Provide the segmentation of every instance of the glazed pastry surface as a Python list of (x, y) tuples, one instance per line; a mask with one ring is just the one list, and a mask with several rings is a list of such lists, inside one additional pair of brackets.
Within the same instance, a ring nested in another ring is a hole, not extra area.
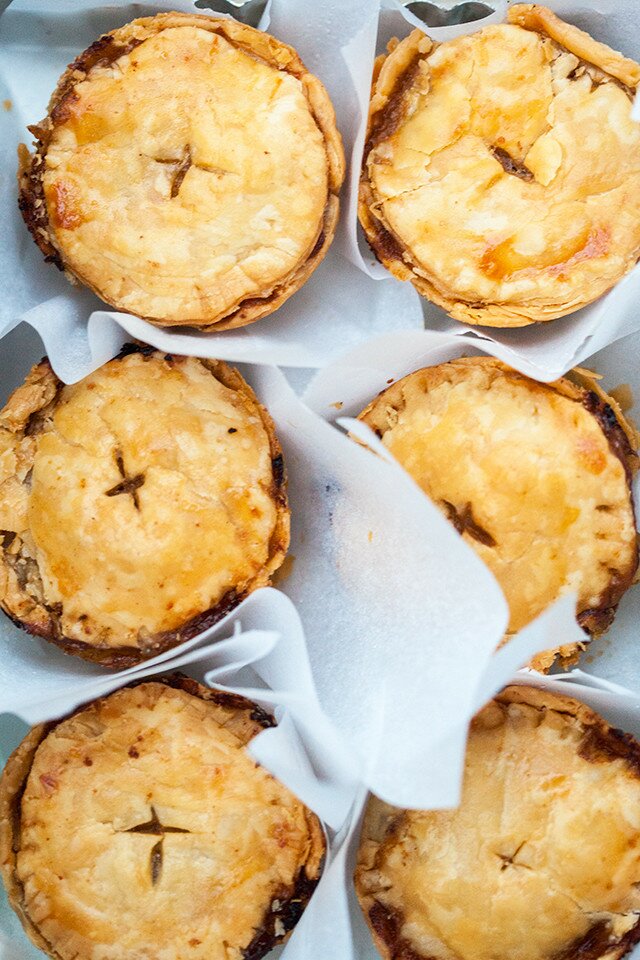
[(173, 13), (135, 21), (99, 39), (62, 77), (47, 119), (34, 129), (40, 145), (34, 159), (23, 158), (22, 206), (35, 237), (68, 272), (118, 308), (160, 323), (223, 327), (240, 325), (272, 311), (298, 287), (322, 258), (333, 233), (337, 212), (337, 195), (343, 174), (342, 148), (330, 102), (320, 82), (306, 71), (295, 51), (271, 37), (237, 23), (205, 16)]
[[(188, 679), (174, 685), (152, 682), (121, 690), (89, 705), (47, 732), (37, 727), (10, 761), (3, 779), (3, 805), (19, 803), (12, 871), (4, 870), (9, 893), (33, 941), (59, 960), (136, 960), (143, 956), (216, 960), (257, 960), (286, 935), (301, 912), (318, 877), (325, 843), (317, 818), (249, 755), (245, 744), (273, 720), (250, 701), (213, 692)], [(25, 771), (24, 793), (18, 802), (14, 794)]]

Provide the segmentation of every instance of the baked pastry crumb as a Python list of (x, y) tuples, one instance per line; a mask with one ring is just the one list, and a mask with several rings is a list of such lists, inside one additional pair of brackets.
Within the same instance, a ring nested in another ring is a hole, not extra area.
[(218, 330), (243, 326), (271, 313), (298, 290), (322, 260), (334, 235), (339, 209), (338, 195), (344, 175), (344, 155), (332, 105), (321, 82), (307, 71), (294, 49), (268, 35), (232, 20), (175, 12), (136, 20), (99, 38), (68, 67), (51, 99), (47, 118), (30, 128), (37, 141), (33, 155), (23, 146), (20, 152), (20, 206), (27, 225), (46, 258), (116, 308), (164, 325), (185, 325)]
[(389, 960), (619, 960), (640, 940), (640, 745), (633, 737), (614, 729), (581, 702), (533, 687), (511, 686), (489, 703), (473, 721), (468, 742), (461, 804), (456, 810), (428, 811), (400, 810), (371, 798), (362, 830), (355, 881), (358, 898), (380, 953)]
[[(491, 357), (462, 358), (414, 372), (385, 390), (359, 415), (436, 504), (497, 577), (510, 607), (509, 635), (519, 631), (561, 595), (572, 590), (578, 595), (577, 620), (590, 637), (600, 635), (610, 626), (621, 597), (634, 580), (638, 566), (638, 542), (631, 484), (638, 463), (637, 438), (618, 407), (585, 372), (547, 385), (533, 381)], [(566, 666), (578, 659), (582, 647), (566, 644), (535, 657), (531, 665), (546, 672), (556, 660)]]
[(127, 667), (169, 649), (210, 627), (256, 588), (267, 585), (284, 558), (290, 537), (284, 461), (271, 418), (237, 371), (221, 362), (170, 355), (130, 344), (117, 357), (74, 386), (62, 385), (46, 360), (36, 366), (0, 412), (0, 607), (19, 625), (70, 653), (110, 667)]
[(160, 681), (143, 681), (85, 705), (65, 719), (34, 728), (8, 761), (0, 783), (0, 846), (2, 871), (10, 902), (34, 944), (56, 960), (136, 960), (143, 956), (213, 960), (259, 960), (290, 933), (304, 909), (321, 873), (326, 844), (319, 820), (278, 781), (254, 761), (245, 747), (253, 737), (276, 722), (256, 704), (242, 697), (208, 689), (193, 680), (176, 676)]
[(419, 292), (464, 323), (512, 328), (556, 319), (596, 300), (633, 268), (640, 254), (640, 127), (631, 119), (631, 103), (640, 82), (640, 67), (538, 4), (515, 4), (508, 9), (507, 21), (438, 45), (418, 29), (392, 49), (375, 75), (360, 189), (359, 216), (369, 242), (378, 259), (398, 278), (411, 281)]

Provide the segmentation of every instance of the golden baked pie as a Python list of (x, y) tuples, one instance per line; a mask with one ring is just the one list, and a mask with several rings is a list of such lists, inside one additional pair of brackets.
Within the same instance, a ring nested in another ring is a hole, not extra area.
[(634, 266), (640, 254), (640, 125), (631, 119), (631, 103), (640, 82), (640, 67), (537, 4), (516, 4), (508, 10), (507, 21), (437, 45), (418, 29), (392, 49), (375, 76), (360, 192), (360, 219), (374, 253), (396, 277), (411, 280), (419, 292), (462, 322), (499, 327), (515, 327), (558, 318), (588, 304), (607, 291)]
[(270, 417), (238, 372), (222, 362), (164, 355), (150, 348), (128, 345), (120, 355), (74, 386), (62, 385), (45, 359), (35, 367), (0, 412), (0, 607), (19, 625), (70, 653), (113, 667), (128, 666), (187, 640), (216, 622), (255, 588), (267, 585), (284, 558), (290, 536), (283, 458)]
[(640, 744), (573, 699), (519, 685), (508, 688), (480, 712), (472, 723), (467, 749), (461, 805), (456, 810), (403, 811), (371, 798), (363, 827), (356, 873), (356, 892), (380, 953), (387, 960), (616, 960), (640, 941)]
[(44, 121), (29, 128), (37, 140), (34, 155), (21, 148), (20, 205), (27, 225), (46, 258), (116, 308), (164, 325), (186, 325), (218, 330), (245, 325), (274, 311), (303, 284), (323, 258), (334, 235), (338, 214), (338, 194), (344, 175), (344, 155), (331, 101), (319, 80), (308, 72), (295, 51), (271, 36), (234, 21), (196, 14), (169, 13), (136, 20), (103, 36), (74, 61), (60, 79)]
[[(509, 633), (518, 631), (566, 591), (578, 593), (577, 622), (592, 635), (599, 635), (611, 624), (619, 600), (634, 578), (639, 560), (631, 481), (637, 465), (636, 438), (613, 399), (604, 394), (591, 379), (582, 378), (584, 385), (565, 378), (551, 384), (539, 384), (490, 357), (463, 358), (416, 371), (383, 391), (359, 416), (378, 435), (386, 447), (444, 513), (497, 577), (510, 607)], [(533, 663), (539, 668), (550, 668), (556, 654), (568, 664), (580, 654), (574, 644), (540, 655)]]
[(246, 698), (210, 690), (184, 677), (129, 686), (84, 706), (64, 720), (35, 727), (9, 759), (0, 783), (0, 845), (2, 872), (10, 901), (31, 940), (55, 960), (138, 960), (142, 957), (189, 958), (196, 960), (259, 960), (295, 926), (319, 878), (326, 847), (320, 821), (285, 787), (253, 760), (246, 748), (252, 738), (276, 721)]

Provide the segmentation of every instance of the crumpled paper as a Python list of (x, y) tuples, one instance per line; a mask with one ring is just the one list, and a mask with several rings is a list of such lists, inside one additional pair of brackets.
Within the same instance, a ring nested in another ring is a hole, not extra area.
[[(276, 368), (252, 365), (242, 370), (273, 417), (288, 471), (292, 527), (289, 572), (277, 578), (275, 585), (295, 603), (303, 624), (313, 676), (320, 704), (363, 766), (362, 780), (378, 793), (399, 804), (422, 803), (425, 795), (433, 797), (433, 778), (422, 762), (430, 751), (434, 756), (448, 737), (460, 736), (460, 719), (470, 715), (476, 684), (488, 666), (508, 620), (505, 598), (491, 573), (402, 469), (358, 445), (302, 404)], [(44, 641), (28, 636), (2, 616), (0, 628), (0, 708), (17, 712), (45, 696), (68, 696), (80, 683), (101, 681), (103, 669), (67, 655)], [(217, 636), (259, 602), (262, 591), (250, 597), (213, 630), (155, 661), (162, 663)], [(40, 352), (37, 340), (24, 325), (10, 335), (14, 355), (20, 358), (19, 380)], [(454, 753), (437, 778), (440, 804), (456, 802), (460, 764)], [(566, 643), (571, 630), (577, 631), (570, 609), (559, 608), (553, 615)], [(261, 629), (271, 628), (266, 610), (262, 609)], [(135, 667), (121, 676), (135, 675), (143, 668)], [(548, 636), (533, 640), (551, 646)]]
[[(636, 267), (608, 293), (592, 304), (563, 318), (512, 330), (462, 325), (426, 299), (421, 299), (427, 328), (460, 334), (470, 334), (489, 343), (495, 355), (527, 375), (544, 382), (554, 380), (604, 346), (640, 329), (640, 311), (636, 308), (640, 294), (640, 267)], [(544, 0), (546, 4), (559, 15), (591, 33), (598, 39), (636, 59), (640, 57), (640, 27), (635, 0), (590, 0), (588, 6), (578, 0)], [(399, 0), (383, 0), (376, 51), (383, 52), (390, 37), (403, 37), (416, 27), (421, 28), (437, 41), (442, 42), (459, 35), (474, 32), (489, 24), (505, 20), (507, 0), (487, 0), (487, 4), (495, 10), (494, 14), (468, 24), (429, 28)], [(364, 84), (358, 89), (363, 117), (356, 138), (356, 148), (352, 159), (350, 188), (346, 208), (348, 237), (347, 256), (362, 271), (374, 279), (387, 278), (388, 272), (375, 259), (364, 241), (357, 219), (357, 186), (364, 143), (369, 89)]]

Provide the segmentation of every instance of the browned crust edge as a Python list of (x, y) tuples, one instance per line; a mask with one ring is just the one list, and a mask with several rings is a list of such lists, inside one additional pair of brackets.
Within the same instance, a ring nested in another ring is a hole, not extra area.
[[(523, 703), (543, 712), (551, 710), (575, 719), (585, 731), (577, 753), (588, 762), (601, 763), (623, 760), (632, 776), (640, 780), (640, 744), (635, 737), (611, 726), (598, 714), (583, 703), (564, 695), (523, 684), (508, 686), (491, 701), (505, 708), (512, 704)], [(354, 875), (356, 896), (378, 951), (385, 960), (436, 960), (419, 952), (402, 933), (404, 918), (402, 911), (389, 907), (362, 889), (360, 874), (368, 872), (369, 866), (358, 863)], [(610, 938), (611, 931), (605, 921), (596, 921), (584, 936), (567, 944), (566, 948), (548, 960), (619, 960), (640, 941), (640, 915), (635, 926), (615, 944)], [(360, 841), (361, 846), (368, 841), (377, 844), (377, 850), (399, 828), (405, 812), (390, 806), (381, 824), (377, 823), (376, 837), (369, 837), (367, 830), (368, 824), (365, 816)], [(367, 859), (375, 864), (376, 854), (369, 850)]]
[[(33, 728), (9, 758), (0, 778), (0, 868), (10, 905), (20, 920), (27, 936), (39, 948), (56, 960), (63, 960), (31, 921), (24, 900), (24, 890), (16, 874), (16, 860), (20, 845), (21, 817), (21, 801), (37, 749), (56, 726), (95, 703), (108, 699), (109, 694), (83, 705), (57, 720), (41, 724)], [(322, 874), (326, 852), (326, 841), (318, 818), (305, 808), (310, 837), (307, 860), (301, 867), (293, 887), (284, 889), (277, 901), (278, 906), (275, 910), (272, 904), (266, 909), (262, 926), (242, 953), (244, 960), (261, 960), (275, 946), (286, 941), (302, 914)], [(128, 684), (120, 690), (151, 683), (165, 685), (218, 705), (232, 712), (246, 712), (253, 731), (246, 744), (261, 731), (277, 725), (274, 717), (253, 701), (240, 695), (208, 688), (191, 678), (180, 674), (174, 674), (165, 678), (142, 679)], [(284, 933), (276, 933), (276, 929), (284, 929)]]
[(243, 24), (202, 14), (161, 13), (153, 17), (141, 18), (102, 36), (73, 61), (62, 76), (50, 100), (46, 119), (28, 128), (35, 138), (35, 151), (31, 154), (25, 145), (20, 145), (18, 174), (19, 192), (18, 205), (26, 225), (47, 262), (53, 262), (73, 282), (79, 281), (116, 309), (129, 312), (114, 300), (107, 300), (103, 293), (65, 263), (62, 252), (57, 246), (54, 229), (50, 222), (42, 182), (48, 145), (54, 128), (66, 120), (66, 106), (75, 99), (75, 85), (85, 79), (93, 68), (109, 65), (129, 53), (151, 36), (178, 23), (193, 22), (223, 36), (240, 49), (274, 68), (291, 74), (301, 81), (311, 114), (323, 138), (328, 166), (329, 189), (323, 217), (315, 243), (305, 261), (297, 265), (291, 273), (261, 297), (243, 298), (222, 317), (179, 322), (148, 316), (141, 317), (154, 325), (195, 327), (207, 332), (233, 329), (250, 324), (272, 313), (300, 288), (323, 260), (335, 235), (340, 206), (339, 195), (346, 169), (342, 139), (336, 125), (335, 111), (326, 90), (320, 80), (308, 71), (294, 49), (269, 35)]
[[(616, 412), (617, 404), (601, 389), (596, 390), (582, 384), (588, 380), (582, 372), (576, 374), (576, 382), (567, 378), (574, 374), (570, 372), (567, 376), (547, 384), (535, 382), (537, 388), (552, 390), (581, 405), (594, 417), (607, 440), (611, 452), (622, 464), (625, 474), (633, 518), (637, 530), (637, 517), (632, 488), (633, 477), (639, 468), (639, 453), (632, 443), (633, 431)], [(587, 633), (584, 644), (568, 644), (546, 653), (537, 655), (531, 662), (531, 666), (543, 673), (547, 673), (556, 663), (566, 668), (577, 662), (590, 639), (600, 637), (611, 625), (622, 597), (635, 581), (639, 564), (640, 537), (636, 536), (636, 547), (630, 567), (622, 574), (612, 575), (609, 586), (601, 595), (599, 605), (577, 612), (576, 620)], [(506, 371), (516, 379), (529, 384), (532, 380), (495, 358), (483, 356), (458, 358), (438, 365), (478, 365), (491, 366)], [(379, 393), (357, 417), (365, 422), (367, 416), (389, 391), (395, 391), (399, 385), (422, 371), (418, 369)]]
[[(125, 669), (156, 656), (191, 639), (220, 621), (256, 589), (270, 585), (272, 575), (281, 565), (287, 553), (290, 535), (290, 516), (288, 504), (286, 471), (282, 451), (271, 416), (236, 369), (221, 361), (196, 358), (225, 386), (245, 396), (256, 408), (269, 439), (273, 476), (272, 497), (277, 509), (276, 523), (269, 544), (269, 556), (264, 568), (254, 579), (229, 591), (213, 606), (187, 621), (175, 630), (160, 632), (145, 642), (145, 649), (129, 646), (121, 647), (95, 646), (64, 636), (59, 625), (59, 615), (55, 609), (39, 605), (35, 609), (36, 616), (31, 620), (16, 616), (1, 599), (0, 607), (16, 626), (55, 645), (66, 653), (111, 669)], [(136, 353), (146, 357), (158, 356), (173, 363), (174, 357), (143, 344), (127, 343), (111, 363)], [(38, 366), (51, 371), (49, 361), (45, 359)], [(0, 563), (5, 563), (3, 545), (0, 541)]]
[[(473, 325), (514, 328), (553, 320), (572, 313), (592, 300), (548, 307), (544, 316), (531, 317), (531, 306), (524, 304), (503, 305), (492, 301), (469, 301), (449, 298), (435, 283), (419, 272), (419, 267), (399, 237), (372, 210), (375, 198), (367, 170), (369, 155), (377, 144), (388, 137), (401, 123), (407, 109), (406, 94), (411, 88), (419, 71), (420, 62), (439, 45), (419, 29), (415, 29), (409, 36), (399, 43), (392, 41), (387, 55), (380, 58), (374, 71), (372, 96), (359, 185), (358, 217), (369, 246), (376, 258), (398, 279), (411, 281), (421, 295), (443, 309), (459, 321)], [(640, 81), (640, 65), (620, 54), (571, 24), (562, 20), (546, 7), (536, 4), (517, 4), (509, 9), (506, 21), (527, 30), (545, 35), (557, 45), (607, 74), (633, 98)], [(393, 73), (391, 59), (403, 58), (405, 62)]]

